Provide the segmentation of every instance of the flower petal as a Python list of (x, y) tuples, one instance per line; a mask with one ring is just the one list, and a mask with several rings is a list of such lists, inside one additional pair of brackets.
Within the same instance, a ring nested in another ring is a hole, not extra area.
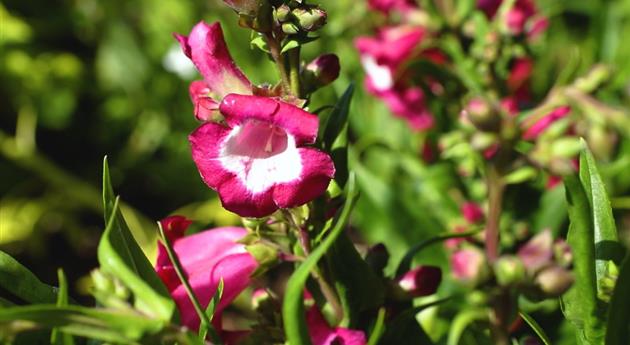
[(324, 193), (335, 173), (335, 167), (329, 155), (316, 149), (310, 148), (299, 148), (298, 150), (302, 163), (302, 171), (300, 177), (293, 182), (279, 184), (275, 186), (273, 193), (273, 198), (276, 204), (281, 208), (288, 208), (298, 206), (306, 203), (310, 201)]
[(263, 217), (271, 214), (278, 208), (273, 199), (273, 189), (270, 188), (265, 191), (258, 193), (252, 193), (239, 178), (234, 177), (222, 183), (218, 190), (221, 201), (224, 208), (237, 214), (244, 217)]
[(222, 126), (218, 124), (209, 122), (204, 124), (195, 130), (189, 137), (189, 142), (191, 143), (192, 155), (194, 161), (204, 182), (211, 188), (216, 190), (222, 182), (233, 177), (234, 174), (226, 170), (218, 159), (220, 155), (220, 146), (230, 133), (230, 129)]
[(218, 104), (213, 99), (209, 97), (210, 91), (205, 82), (201, 81), (192, 81), (189, 87), (189, 93), (194, 106), (194, 114), (197, 120), (202, 121), (209, 121), (212, 117), (214, 111), (218, 111)]
[(183, 51), (193, 62), (203, 77), (214, 98), (219, 100), (229, 93), (252, 94), (252, 87), (250, 82), (236, 65), (231, 56), (226, 45), (220, 24), (217, 22), (210, 25), (202, 21), (195, 26), (188, 37), (176, 34), (175, 37), (179, 41)]
[(306, 144), (314, 143), (317, 135), (319, 121), (317, 116), (295, 106), (272, 98), (257, 96), (230, 94), (225, 97), (221, 103), (219, 108), (221, 112), (225, 117), (228, 124), (234, 126), (241, 124), (247, 120), (254, 119), (267, 122), (282, 128), (289, 134), (295, 137), (296, 145), (300, 146)]

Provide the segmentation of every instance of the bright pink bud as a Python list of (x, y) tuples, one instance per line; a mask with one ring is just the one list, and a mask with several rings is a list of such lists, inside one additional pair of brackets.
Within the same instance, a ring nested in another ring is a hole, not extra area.
[(314, 76), (314, 80), (317, 84), (318, 88), (332, 83), (339, 76), (340, 70), (339, 58), (334, 54), (325, 54), (321, 55), (309, 63), (306, 67), (306, 71), (310, 72)]
[(523, 263), (528, 272), (534, 273), (543, 267), (551, 263), (553, 254), (553, 238), (550, 230), (546, 229), (534, 236), (520, 248), (517, 254)]
[[(168, 217), (161, 222), (168, 236), (173, 238), (173, 248), (194, 291), (201, 304), (205, 308), (213, 296), (220, 281), (224, 280), (224, 288), (221, 300), (215, 311), (215, 315), (220, 315), (221, 311), (249, 285), (249, 277), (254, 271), (258, 265), (254, 258), (245, 250), (245, 246), (237, 242), (248, 233), (244, 228), (232, 227), (219, 228), (208, 230), (187, 237), (179, 237), (191, 222), (180, 216)], [(197, 329), (200, 321), (188, 296), (184, 287), (179, 280), (163, 245), (159, 242), (156, 270), (178, 306), (183, 324), (193, 329)]]
[(469, 248), (461, 249), (453, 253), (450, 259), (452, 272), (455, 278), (464, 282), (469, 282), (473, 283), (482, 278), (486, 271), (486, 263), (484, 255), (481, 251), (470, 246)]
[(315, 307), (311, 307), (306, 314), (307, 323), (309, 330), (309, 334), (314, 345), (364, 345), (367, 343), (365, 335), (362, 331), (339, 327), (335, 328), (330, 327), (319, 310)]
[(483, 211), (479, 205), (473, 202), (464, 202), (461, 207), (461, 211), (464, 217), (468, 223), (472, 224), (477, 223), (483, 221), (485, 216)]
[(405, 273), (402, 277), (398, 279), (398, 284), (405, 292), (414, 297), (426, 296), (435, 293), (441, 281), (441, 271), (439, 267), (431, 266), (420, 266)]
[(507, 80), (507, 84), (510, 91), (514, 92), (521, 88), (530, 78), (533, 70), (533, 61), (529, 58), (516, 58), (512, 63), (511, 69)]
[(557, 121), (565, 117), (570, 113), (571, 109), (569, 106), (562, 106), (555, 109), (546, 115), (541, 118), (533, 124), (526, 129), (522, 136), (526, 140), (531, 140), (535, 139), (550, 126)]

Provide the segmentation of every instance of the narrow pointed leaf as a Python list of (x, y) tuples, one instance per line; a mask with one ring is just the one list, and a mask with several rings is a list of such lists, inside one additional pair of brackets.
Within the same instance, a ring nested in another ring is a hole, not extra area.
[(292, 345), (312, 345), (306, 323), (303, 300), (304, 287), (311, 272), (316, 266), (318, 262), (335, 242), (344, 229), (357, 196), (357, 190), (354, 175), (350, 175), (347, 186), (346, 200), (339, 216), (327, 236), (297, 269), (290, 278), (287, 284), (283, 305), (283, 317), (287, 342)]
[(324, 148), (329, 151), (331, 150), (336, 139), (345, 126), (347, 121), (352, 97), (354, 90), (354, 85), (350, 84), (327, 117), (328, 118), (322, 118), (320, 132), (318, 137), (322, 138), (322, 143)]
[(40, 281), (33, 273), (5, 252), (0, 251), (0, 286), (7, 291), (26, 302), (31, 303), (55, 303), (58, 295), (57, 289)]
[(519, 313), (521, 316), (527, 323), (535, 332), (543, 342), (544, 345), (551, 345), (549, 338), (544, 331), (536, 321), (531, 316), (524, 312), (520, 311)]
[(177, 316), (176, 307), (167, 290), (155, 272), (153, 267), (131, 234), (118, 205), (118, 198), (115, 198), (109, 175), (107, 160), (105, 158), (103, 170), (103, 199), (107, 226), (101, 238), (98, 248), (98, 258), (102, 269), (119, 278), (135, 295), (135, 304), (138, 309), (163, 320), (170, 320)]
[[(56, 305), (59, 307), (64, 307), (68, 305), (68, 289), (67, 280), (63, 270), (58, 268), (59, 291)], [(73, 345), (74, 341), (71, 335), (63, 333), (59, 328), (52, 329), (51, 338), (51, 344), (58, 345)]]

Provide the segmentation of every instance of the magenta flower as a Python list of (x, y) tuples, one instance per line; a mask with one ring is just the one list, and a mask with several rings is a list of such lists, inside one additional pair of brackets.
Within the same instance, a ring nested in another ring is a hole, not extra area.
[(458, 250), (452, 254), (450, 260), (452, 272), (455, 279), (465, 282), (473, 283), (478, 281), (485, 274), (485, 270), (486, 263), (484, 254), (478, 249), (473, 247)]
[(362, 331), (339, 327), (335, 328), (330, 327), (320, 312), (316, 307), (311, 307), (306, 314), (307, 323), (309, 330), (309, 334), (314, 345), (364, 345), (367, 343), (365, 335)]
[[(406, 120), (414, 130), (423, 130), (433, 126), (433, 118), (426, 106), (424, 91), (419, 87), (411, 85), (405, 79), (405, 64), (411, 59), (420, 55), (418, 48), (420, 42), (425, 35), (425, 31), (422, 27), (399, 26), (384, 28), (380, 30), (376, 37), (361, 37), (356, 40), (355, 44), (361, 55), (361, 61), (367, 75), (365, 83), (368, 91), (385, 102), (393, 114)], [(426, 57), (432, 61), (433, 55)]]
[(471, 224), (477, 223), (483, 221), (485, 216), (483, 211), (479, 205), (473, 202), (464, 202), (461, 206), (461, 210), (462, 214), (467, 222)]
[(335, 172), (333, 162), (328, 155), (316, 149), (303, 146), (314, 143), (318, 130), (318, 117), (292, 105), (272, 98), (232, 94), (225, 97), (218, 108), (225, 119), (227, 126), (209, 122), (202, 125), (190, 135), (189, 140), (192, 146), (192, 156), (205, 183), (211, 188), (217, 191), (225, 208), (244, 217), (261, 217), (269, 215), (279, 208), (289, 208), (304, 204), (324, 193)]
[(370, 9), (382, 12), (387, 14), (391, 11), (397, 11), (404, 12), (412, 9), (417, 8), (417, 3), (413, 0), (368, 0), (368, 5)]
[(569, 106), (562, 106), (555, 109), (538, 120), (525, 129), (522, 138), (526, 140), (533, 140), (535, 139), (550, 126), (557, 121), (565, 117), (570, 113), (571, 109)]
[(519, 249), (517, 254), (523, 263), (528, 272), (534, 273), (545, 266), (551, 263), (553, 256), (553, 238), (550, 230), (546, 229), (533, 237)]
[(252, 95), (252, 86), (250, 82), (234, 62), (228, 50), (220, 24), (217, 22), (209, 25), (203, 21), (194, 26), (189, 36), (175, 34), (176, 39), (180, 42), (181, 47), (186, 56), (190, 58), (203, 77), (203, 81), (192, 81), (189, 90), (194, 106), (194, 114), (197, 119), (203, 121), (209, 120), (213, 112), (217, 110), (220, 102), (229, 93)]
[[(512, 35), (518, 35), (525, 33), (529, 39), (533, 39), (544, 31), (548, 25), (547, 19), (539, 14), (537, 9), (533, 0), (516, 0), (513, 6), (509, 10), (506, 15), (504, 24)], [(491, 19), (495, 17), (503, 0), (478, 0), (477, 7), (485, 13)]]
[[(249, 285), (250, 281), (249, 277), (259, 265), (245, 249), (244, 245), (236, 242), (248, 233), (246, 229), (237, 227), (225, 227), (208, 230), (189, 236), (183, 236), (186, 229), (191, 222), (180, 216), (173, 216), (160, 221), (168, 238), (172, 241), (173, 247), (182, 265), (186, 275), (195, 293), (201, 304), (205, 308), (214, 294), (221, 279), (225, 282), (222, 298), (215, 311), (215, 319), (220, 327), (220, 315), (223, 309)], [(193, 329), (198, 329), (200, 321), (184, 288), (177, 276), (163, 245), (159, 242), (156, 266), (156, 271), (178, 306), (183, 324)]]

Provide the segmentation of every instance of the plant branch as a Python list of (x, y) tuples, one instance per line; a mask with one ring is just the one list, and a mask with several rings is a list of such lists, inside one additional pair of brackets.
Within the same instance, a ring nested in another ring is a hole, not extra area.
[(275, 37), (273, 33), (270, 32), (265, 34), (266, 41), (272, 58), (276, 64), (281, 80), (285, 92), (290, 92), (291, 88), (290, 80), (286, 70), (284, 57), (281, 52), (280, 40)]
[(500, 221), (500, 218), (502, 210), (502, 202), (504, 189), (504, 185), (500, 174), (495, 165), (491, 163), (488, 167), (487, 174), (487, 180), (489, 203), (488, 219), (487, 223), (485, 239), (486, 255), (491, 265), (496, 260), (499, 254)]

